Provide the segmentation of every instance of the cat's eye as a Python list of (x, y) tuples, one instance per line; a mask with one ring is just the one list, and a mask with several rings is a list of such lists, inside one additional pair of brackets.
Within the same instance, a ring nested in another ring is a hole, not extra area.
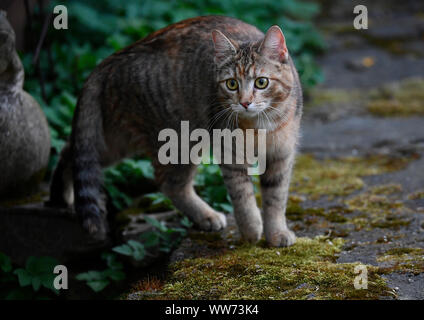
[(269, 81), (268, 78), (264, 77), (260, 77), (255, 80), (255, 87), (258, 89), (265, 89), (268, 85)]
[(229, 90), (233, 91), (237, 89), (238, 88), (238, 84), (237, 80), (233, 79), (230, 79), (226, 80), (226, 85)]

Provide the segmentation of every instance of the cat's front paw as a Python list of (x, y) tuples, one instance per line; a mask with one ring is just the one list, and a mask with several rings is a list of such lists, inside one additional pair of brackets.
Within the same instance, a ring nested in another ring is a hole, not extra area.
[(239, 229), (243, 239), (249, 242), (250, 243), (256, 243), (261, 239), (263, 231), (263, 226), (261, 216), (259, 212), (259, 210), (257, 215), (252, 216), (251, 215), (249, 220), (245, 219), (242, 224), (241, 222), (239, 225)]
[(198, 227), (202, 230), (209, 231), (219, 231), (223, 229), (227, 226), (226, 216), (222, 213), (215, 211), (210, 213), (209, 213), (201, 218), (201, 220), (195, 222)]
[(247, 232), (243, 232), (242, 234), (242, 238), (246, 241), (253, 244), (257, 243), (261, 238), (262, 236), (262, 226), (261, 224), (256, 226)]
[(295, 233), (288, 229), (285, 229), (280, 231), (269, 235), (266, 235), (266, 238), (268, 245), (275, 247), (287, 247), (292, 245), (296, 242), (296, 238)]

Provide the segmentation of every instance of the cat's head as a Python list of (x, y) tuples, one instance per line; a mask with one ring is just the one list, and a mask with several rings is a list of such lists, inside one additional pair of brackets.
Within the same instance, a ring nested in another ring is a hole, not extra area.
[(212, 35), (215, 51), (214, 59), (217, 67), (218, 97), (220, 105), (236, 114), (241, 121), (246, 120), (250, 122), (255, 121), (255, 126), (269, 129), (272, 125), (286, 117), (289, 106), (285, 103), (295, 83), (293, 72), (290, 65), (288, 52), (284, 36), (279, 26), (272, 26), (261, 41), (248, 43), (239, 43), (229, 38), (217, 30), (212, 31)]

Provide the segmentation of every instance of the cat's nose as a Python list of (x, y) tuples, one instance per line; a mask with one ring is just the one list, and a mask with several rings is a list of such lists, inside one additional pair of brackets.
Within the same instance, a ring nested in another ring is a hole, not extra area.
[(248, 107), (251, 103), (252, 102), (240, 102), (240, 103), (243, 107), (247, 109)]

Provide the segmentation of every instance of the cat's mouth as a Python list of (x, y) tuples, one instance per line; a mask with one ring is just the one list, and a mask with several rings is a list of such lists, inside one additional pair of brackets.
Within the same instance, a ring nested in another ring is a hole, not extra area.
[(265, 108), (261, 105), (255, 104), (253, 103), (246, 107), (245, 107), (240, 104), (233, 104), (231, 107), (233, 112), (237, 112), (240, 117), (245, 117), (250, 118), (254, 117), (263, 112), (267, 108)]
[(237, 122), (244, 119), (258, 128), (262, 128), (269, 129), (273, 130), (277, 124), (287, 118), (287, 114), (286, 114), (279, 108), (280, 104), (269, 104), (266, 102), (259, 103), (254, 103), (250, 104), (247, 108), (239, 104), (231, 104), (231, 111), (235, 116)]

